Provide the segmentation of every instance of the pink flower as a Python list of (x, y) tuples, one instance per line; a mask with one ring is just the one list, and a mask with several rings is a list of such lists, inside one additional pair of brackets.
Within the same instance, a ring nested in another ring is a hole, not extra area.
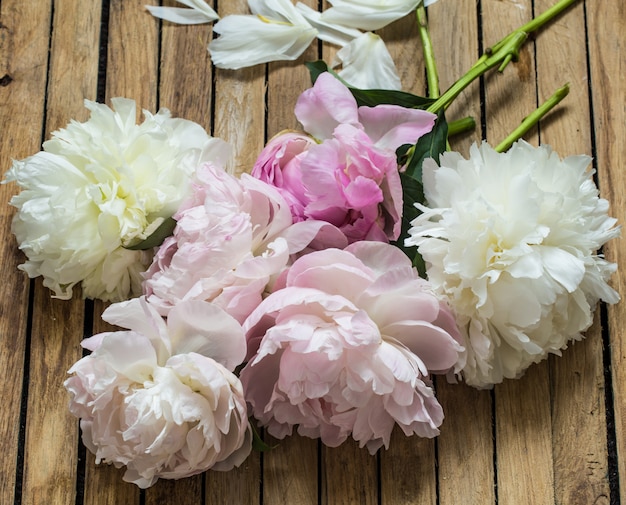
[(430, 372), (445, 372), (455, 367), (461, 347), (459, 334), (449, 309), (432, 292), (429, 284), (418, 276), (405, 255), (394, 246), (376, 242), (357, 242), (343, 250), (331, 249), (311, 253), (298, 259), (277, 285), (277, 289), (251, 314), (243, 325), (247, 333), (249, 362), (240, 374), (246, 398), (252, 408), (252, 413), (273, 436), (282, 438), (291, 433), (294, 425), (302, 436), (319, 437), (328, 446), (337, 446), (351, 436), (372, 453), (382, 446), (388, 446), (393, 426), (397, 423), (406, 435), (436, 436), (444, 415), (427, 378)]
[(394, 151), (403, 144), (414, 144), (422, 136), (432, 130), (436, 117), (435, 113), (388, 104), (384, 104), (373, 107), (359, 106), (348, 88), (329, 73), (323, 73), (317, 79), (313, 87), (302, 93), (295, 106), (295, 113), (305, 130), (317, 139), (322, 140), (331, 138), (336, 127), (342, 124), (349, 124), (363, 130), (378, 148)]
[(302, 180), (300, 165), (308, 150), (315, 142), (311, 137), (297, 132), (285, 132), (279, 134), (269, 141), (259, 156), (251, 172), (252, 176), (270, 184), (276, 188), (289, 205), (294, 222), (305, 220), (304, 207), (307, 200)]
[(278, 136), (270, 142), (261, 154), (252, 172), (254, 176), (277, 187), (289, 204), (295, 221), (306, 219), (325, 220), (342, 230), (349, 242), (361, 240), (390, 241), (399, 237), (402, 206), (402, 191), (395, 152), (402, 144), (413, 144), (433, 127), (436, 116), (428, 112), (394, 105), (359, 106), (347, 87), (329, 73), (319, 75), (314, 86), (301, 95), (296, 105), (295, 112), (304, 129), (321, 142), (317, 145), (308, 137), (291, 133)]
[(402, 206), (402, 189), (394, 152), (377, 148), (363, 131), (351, 125), (344, 124), (338, 126), (334, 132), (334, 137), (310, 148), (307, 156), (301, 161), (302, 180), (306, 188), (309, 199), (305, 209), (307, 218), (328, 221), (343, 231), (349, 242), (368, 240), (386, 242), (399, 236), (401, 224)]
[(203, 472), (208, 469), (228, 470), (242, 463), (251, 451), (251, 434), (241, 382), (232, 372), (245, 356), (245, 340), (241, 326), (217, 306), (201, 301), (182, 302), (171, 311), (167, 322), (142, 298), (111, 305), (103, 315), (104, 320), (130, 330), (103, 333), (84, 340), (82, 345), (93, 352), (73, 365), (69, 372), (75, 374), (64, 383), (71, 396), (70, 411), (81, 420), (83, 440), (87, 448), (96, 455), (96, 463), (105, 462), (128, 467), (123, 479), (144, 488), (149, 487), (160, 478), (177, 479)]
[[(179, 301), (193, 299), (211, 301), (242, 322), (262, 300), (263, 293), (287, 264), (291, 255), (304, 249), (323, 228), (329, 228), (326, 223), (310, 222), (293, 225), (291, 214), (286, 203), (274, 188), (246, 174), (238, 179), (207, 163), (198, 169), (193, 193), (174, 216), (177, 221), (173, 236), (166, 239), (156, 253), (152, 264), (145, 275), (144, 291), (149, 301), (165, 316)], [(337, 237), (340, 233), (326, 230), (325, 236), (332, 243), (343, 243)]]

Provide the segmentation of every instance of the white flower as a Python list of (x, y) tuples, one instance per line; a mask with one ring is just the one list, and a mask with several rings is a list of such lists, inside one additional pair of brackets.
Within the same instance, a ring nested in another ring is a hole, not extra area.
[(199, 24), (211, 22), (220, 18), (216, 12), (203, 0), (175, 0), (178, 2), (191, 8), (189, 9), (170, 7), (145, 5), (146, 9), (154, 16), (174, 23), (183, 24)]
[(241, 464), (251, 451), (251, 435), (241, 381), (231, 372), (245, 357), (245, 339), (241, 326), (218, 307), (202, 301), (183, 301), (172, 310), (166, 321), (142, 298), (112, 305), (102, 314), (105, 320), (130, 330), (102, 333), (85, 340), (82, 345), (93, 352), (73, 365), (69, 372), (75, 374), (64, 383), (71, 396), (70, 411), (80, 419), (83, 440), (87, 448), (96, 455), (96, 463), (105, 462), (128, 467), (123, 479), (144, 488), (149, 487), (160, 478), (176, 479), (200, 473), (208, 469), (228, 470)]
[(214, 31), (221, 35), (209, 44), (209, 49), (213, 63), (220, 68), (235, 69), (278, 60), (294, 60), (300, 56), (317, 35), (317, 30), (311, 26), (289, 0), (249, 0), (250, 9), (253, 15), (241, 15), (225, 16), (214, 27)]
[(340, 77), (354, 87), (362, 89), (378, 89), (401, 90), (402, 86), (394, 63), (382, 39), (378, 35), (368, 32), (363, 34), (346, 45), (337, 52), (333, 67), (341, 65), (342, 69), (337, 73)]
[(197, 124), (187, 120), (171, 118), (166, 108), (154, 115), (144, 110), (145, 122), (136, 125), (136, 106), (133, 100), (113, 98), (114, 111), (102, 104), (84, 101), (91, 114), (90, 120), (83, 123), (73, 121), (65, 128), (53, 133), (53, 138), (44, 143), (42, 151), (22, 161), (15, 161), (4, 182), (15, 181), (23, 190), (10, 201), (18, 210), (13, 221), (13, 229), (20, 247), (27, 256), (27, 262), (19, 267), (31, 277), (43, 276), (43, 284), (54, 291), (56, 297), (70, 299), (74, 285), (82, 284), (84, 297), (116, 301), (141, 293), (141, 273), (150, 264), (152, 253), (123, 249), (146, 238), (167, 218), (173, 214), (190, 190), (190, 179), (199, 163), (211, 160), (215, 163), (226, 162), (228, 150), (226, 142), (212, 138)]
[[(422, 0), (328, 0), (333, 6), (322, 13), (321, 19), (327, 22), (370, 31), (379, 29), (394, 21), (403, 17), (410, 12), (415, 10)], [(425, 0), (423, 5), (428, 6), (437, 0)]]
[(598, 197), (598, 191), (592, 180), (592, 172), (585, 171), (591, 159), (583, 155), (562, 159), (547, 146), (535, 148), (520, 140), (507, 153), (499, 154), (486, 144), (471, 147), (469, 160), (465, 160), (457, 153), (444, 153), (439, 168), (432, 159), (424, 163), (423, 183), (429, 208), (417, 205), (423, 213), (413, 221), (406, 244), (417, 245), (427, 264), (428, 277), (438, 291), (446, 295), (457, 316), (457, 321), (465, 338), (466, 362), (462, 375), (469, 384), (482, 387), (520, 376), (528, 366), (545, 358), (548, 353), (560, 354), (570, 340), (579, 338), (592, 322), (592, 311), (600, 299), (615, 304), (620, 297), (606, 282), (617, 267), (595, 253), (606, 241), (619, 235), (616, 220), (607, 216), (608, 202)]

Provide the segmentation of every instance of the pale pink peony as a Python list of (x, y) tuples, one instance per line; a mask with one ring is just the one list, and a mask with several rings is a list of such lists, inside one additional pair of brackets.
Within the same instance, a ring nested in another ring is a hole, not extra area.
[(372, 453), (382, 446), (388, 447), (393, 426), (397, 423), (406, 435), (435, 436), (443, 419), (443, 412), (435, 397), (428, 378), (430, 372), (445, 372), (456, 367), (461, 346), (459, 333), (449, 309), (432, 292), (429, 284), (418, 276), (407, 257), (398, 249), (388, 244), (364, 241), (352, 244), (344, 250), (330, 249), (311, 253), (298, 259), (276, 286), (276, 290), (255, 310), (243, 325), (247, 333), (249, 362), (240, 374), (246, 397), (252, 408), (252, 413), (273, 436), (282, 438), (291, 433), (295, 425), (301, 435), (320, 438), (326, 445), (337, 446), (351, 436)]
[(288, 202), (295, 220), (310, 219), (327, 221), (340, 229), (349, 241), (370, 240), (387, 242), (399, 238), (402, 207), (402, 192), (395, 151), (403, 144), (413, 144), (433, 127), (436, 116), (425, 111), (384, 104), (373, 107), (359, 106), (347, 87), (329, 73), (319, 75), (314, 86), (299, 97), (295, 110), (296, 115), (306, 131), (320, 142), (315, 143), (308, 137), (291, 133), (279, 136), (272, 140), (261, 154), (252, 172), (254, 176), (277, 187)]
[(171, 310), (167, 323), (142, 297), (110, 306), (102, 316), (106, 321), (126, 327), (130, 330), (102, 333), (85, 340), (82, 346), (94, 352), (75, 363), (68, 372), (75, 374), (64, 382), (71, 396), (70, 411), (79, 418), (85, 445), (96, 457), (96, 463), (104, 462), (127, 467), (124, 479), (143, 488), (149, 487), (160, 478), (176, 479), (200, 473), (208, 469), (228, 470), (242, 463), (251, 451), (251, 434), (241, 382), (232, 372), (245, 356), (245, 338), (240, 324), (215, 305), (200, 301), (183, 302)]
[[(327, 224), (320, 222), (310, 222), (293, 225), (291, 214), (285, 201), (274, 188), (246, 174), (237, 179), (222, 169), (206, 164), (198, 169), (192, 194), (175, 215), (177, 225), (172, 236), (165, 240), (155, 255), (153, 263), (145, 274), (144, 291), (148, 299), (164, 317), (179, 301), (193, 299), (211, 301), (242, 322), (262, 300), (263, 293), (287, 264), (291, 255), (305, 248)], [(332, 243), (338, 243), (339, 230), (331, 231), (324, 236)]]

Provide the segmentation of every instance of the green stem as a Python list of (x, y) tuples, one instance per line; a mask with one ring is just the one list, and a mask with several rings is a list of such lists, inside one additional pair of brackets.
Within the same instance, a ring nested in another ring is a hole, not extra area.
[(526, 117), (514, 131), (495, 148), (496, 151), (501, 153), (509, 149), (512, 144), (519, 139), (543, 118), (546, 114), (566, 97), (569, 92), (569, 84), (566, 84), (557, 90), (554, 94), (532, 113)]
[(469, 116), (448, 123), (448, 138), (458, 134), (475, 129), (476, 125), (475, 119)]
[(529, 34), (539, 29), (549, 21), (579, 0), (560, 0), (559, 2), (532, 20), (505, 37), (486, 51), (470, 69), (467, 73), (458, 80), (427, 109), (432, 112), (447, 108), (469, 84), (489, 70), (497, 66), (501, 72), (510, 61), (516, 61), (519, 55), (519, 51)]
[(422, 45), (428, 85), (428, 96), (435, 99), (439, 97), (440, 93), (439, 86), (439, 79), (434, 54), (434, 50), (428, 27), (426, 11), (422, 1), (416, 9), (417, 24)]

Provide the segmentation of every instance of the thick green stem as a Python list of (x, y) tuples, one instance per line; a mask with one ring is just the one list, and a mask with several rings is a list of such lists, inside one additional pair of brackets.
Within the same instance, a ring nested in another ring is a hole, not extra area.
[(422, 45), (428, 85), (428, 96), (435, 99), (439, 97), (440, 93), (439, 86), (439, 79), (434, 54), (434, 50), (428, 27), (426, 11), (422, 1), (417, 8), (416, 13), (418, 29)]
[(519, 139), (543, 118), (546, 114), (566, 97), (569, 92), (569, 84), (566, 84), (557, 90), (554, 94), (532, 113), (526, 117), (514, 131), (494, 149), (498, 152), (503, 152), (509, 149), (512, 144)]
[(558, 3), (518, 29), (512, 32), (486, 51), (464, 76), (457, 81), (427, 109), (434, 112), (447, 108), (469, 84), (492, 68), (498, 66), (501, 72), (509, 62), (517, 60), (520, 48), (526, 40), (529, 33), (536, 31), (556, 16), (579, 0), (560, 0)]

